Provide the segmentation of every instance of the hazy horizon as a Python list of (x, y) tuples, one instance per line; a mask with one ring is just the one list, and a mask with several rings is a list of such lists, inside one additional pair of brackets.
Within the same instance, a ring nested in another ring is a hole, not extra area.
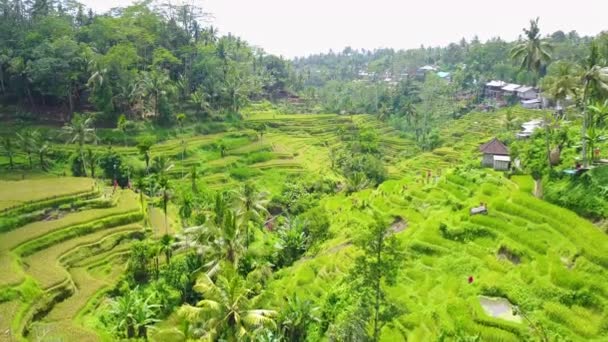
[[(283, 0), (207, 0), (188, 2), (202, 7), (214, 16), (208, 23), (218, 28), (221, 34), (233, 33), (270, 53), (290, 58), (306, 56), (321, 53), (342, 51), (347, 46), (357, 49), (373, 50), (378, 48), (409, 49), (423, 46), (442, 46), (465, 39), (469, 41), (476, 35), (482, 42), (495, 36), (507, 40), (516, 40), (531, 18), (539, 17), (542, 36), (560, 30), (566, 33), (575, 29), (580, 35), (595, 35), (606, 29), (603, 25), (603, 14), (608, 12), (608, 2), (599, 3), (595, 0), (580, 0), (575, 7), (548, 0), (513, 0), (506, 4), (489, 6), (484, 0), (439, 1), (430, 5), (424, 2), (408, 4), (389, 0), (378, 0), (371, 2), (339, 0), (330, 1), (312, 0), (294, 3)], [(83, 0), (84, 4), (101, 13), (113, 7), (130, 5), (130, 0)]]

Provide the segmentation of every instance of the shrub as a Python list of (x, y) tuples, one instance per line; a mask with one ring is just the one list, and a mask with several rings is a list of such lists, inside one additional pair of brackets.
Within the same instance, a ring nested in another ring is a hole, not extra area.
[(229, 173), (230, 173), (230, 176), (238, 180), (242, 181), (257, 176), (261, 174), (261, 171), (257, 169), (253, 168), (245, 167), (235, 167), (237, 168), (232, 168)]
[(304, 231), (311, 239), (315, 243), (321, 242), (325, 240), (329, 237), (329, 233), (330, 221), (328, 216), (326, 210), (318, 206), (313, 208), (298, 216), (299, 219), (303, 220), (304, 224)]
[(71, 171), (73, 176), (78, 177), (84, 177), (85, 175), (84, 171), (84, 167), (82, 159), (79, 153), (75, 153), (71, 156), (70, 161), (70, 165)]
[(452, 228), (448, 227), (445, 223), (441, 222), (439, 226), (439, 229), (443, 237), (450, 240), (462, 242), (465, 242), (473, 240), (477, 238), (485, 237), (489, 237), (494, 238), (495, 234), (491, 231), (483, 227), (471, 224), (464, 224), (463, 226), (456, 228)]
[(122, 157), (111, 149), (101, 157), (99, 161), (99, 164), (103, 171), (104, 177), (108, 179), (116, 179), (118, 183), (121, 187), (126, 187), (128, 184), (128, 179), (129, 171), (128, 167), (124, 163)]
[(245, 159), (245, 163), (247, 164), (251, 164), (263, 162), (271, 160), (274, 158), (274, 154), (272, 152), (264, 151), (259, 151), (257, 152), (253, 152), (246, 156)]
[(208, 122), (204, 123), (200, 123), (195, 126), (194, 129), (197, 134), (208, 134), (219, 133), (224, 132), (228, 130), (228, 126), (224, 123), (220, 122)]

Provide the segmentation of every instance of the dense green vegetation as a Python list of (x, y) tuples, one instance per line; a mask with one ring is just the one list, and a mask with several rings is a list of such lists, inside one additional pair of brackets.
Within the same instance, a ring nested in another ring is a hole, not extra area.
[[(574, 32), (541, 36), (537, 20), (531, 22), (520, 41), (461, 42), (447, 47), (409, 50), (344, 51), (288, 61), (267, 54), (232, 35), (217, 37), (216, 28), (203, 25), (201, 8), (143, 3), (98, 16), (75, 2), (9, 1), (0, 4), (0, 113), (5, 123), (0, 130), (0, 340), (71, 341), (151, 340), (156, 341), (368, 341), (562, 341), (604, 340), (608, 338), (607, 170), (602, 161), (608, 102), (608, 36), (580, 37)], [(530, 110), (514, 104), (498, 109), (481, 96), (484, 82), (493, 78), (539, 85), (545, 97), (562, 109)], [(478, 146), (496, 136), (509, 146), (514, 163), (507, 173), (481, 168)], [(430, 63), (452, 72), (451, 82), (435, 74), (416, 75), (418, 67)], [(544, 124), (527, 139), (515, 139), (521, 124), (536, 118)], [(470, 209), (483, 204), (489, 212), (472, 216)]]

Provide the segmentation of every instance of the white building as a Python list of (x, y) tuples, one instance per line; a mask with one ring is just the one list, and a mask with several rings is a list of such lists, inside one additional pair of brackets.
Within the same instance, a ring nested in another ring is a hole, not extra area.
[(503, 91), (504, 96), (512, 96), (516, 94), (517, 93), (516, 90), (523, 86), (516, 84), (508, 84), (500, 89)]
[(538, 92), (535, 88), (526, 86), (523, 86), (518, 88), (517, 87), (516, 92), (518, 97), (523, 100), (530, 100), (537, 99), (538, 97)]
[(520, 139), (528, 138), (532, 135), (535, 130), (540, 128), (542, 125), (542, 121), (537, 119), (523, 123), (522, 126), (522, 131), (516, 134), (516, 137)]

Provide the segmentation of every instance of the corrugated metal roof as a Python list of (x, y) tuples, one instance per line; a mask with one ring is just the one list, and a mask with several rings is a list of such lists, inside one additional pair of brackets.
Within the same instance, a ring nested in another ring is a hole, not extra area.
[(502, 88), (502, 90), (507, 91), (515, 91), (516, 89), (521, 87), (520, 85), (516, 84), (508, 84)]
[(524, 93), (535, 89), (532, 87), (527, 86), (523, 86), (519, 88), (518, 87), (517, 92), (522, 93)]
[(493, 80), (487, 83), (486, 82), (486, 86), (491, 87), (504, 87), (506, 84), (506, 82), (498, 80)]
[(449, 77), (450, 75), (450, 73), (448, 72), (437, 72), (437, 75), (442, 78)]

